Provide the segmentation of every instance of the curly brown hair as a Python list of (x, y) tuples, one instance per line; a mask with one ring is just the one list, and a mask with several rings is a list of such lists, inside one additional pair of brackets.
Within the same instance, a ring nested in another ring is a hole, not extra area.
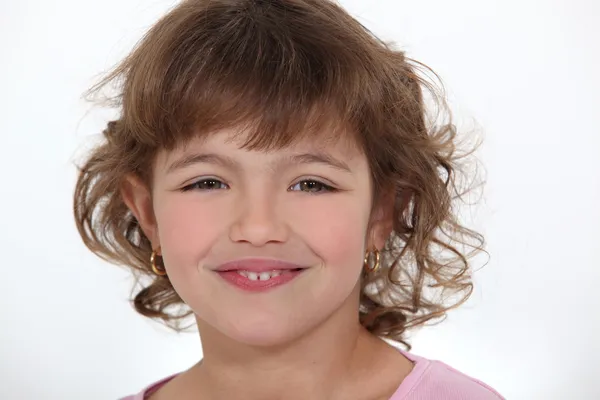
[(460, 223), (456, 203), (469, 188), (460, 184), (461, 161), (473, 151), (459, 153), (457, 136), (440, 79), (430, 68), (410, 58), (392, 45), (379, 39), (335, 3), (321, 0), (184, 0), (156, 23), (123, 61), (87, 93), (95, 98), (107, 87), (114, 84), (118, 94), (102, 98), (121, 112), (118, 120), (109, 122), (102, 143), (93, 149), (81, 167), (74, 194), (74, 213), (78, 230), (88, 248), (105, 260), (131, 268), (139, 282), (146, 280), (132, 301), (139, 314), (161, 320), (175, 330), (190, 312), (166, 277), (153, 276), (149, 261), (152, 245), (123, 201), (120, 190), (125, 177), (133, 173), (150, 187), (153, 158), (159, 149), (170, 150), (183, 145), (195, 135), (207, 134), (222, 128), (245, 125), (250, 133), (245, 146), (251, 149), (279, 149), (306, 135), (317, 135), (327, 126), (344, 128), (360, 146), (369, 162), (375, 200), (391, 187), (394, 195), (393, 231), (382, 251), (382, 266), (376, 274), (364, 276), (359, 313), (361, 323), (374, 334), (410, 346), (406, 340), (407, 329), (443, 319), (447, 311), (463, 303), (472, 292), (470, 257), (483, 248), (483, 237)]

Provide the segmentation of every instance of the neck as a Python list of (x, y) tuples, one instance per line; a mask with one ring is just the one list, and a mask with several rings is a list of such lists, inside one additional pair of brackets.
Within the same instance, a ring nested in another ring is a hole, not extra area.
[(207, 398), (222, 399), (240, 398), (249, 399), (325, 399), (344, 398), (344, 393), (353, 388), (372, 357), (375, 341), (382, 342), (362, 327), (358, 320), (358, 300), (346, 303), (326, 321), (311, 331), (289, 343), (273, 347), (260, 347), (248, 346), (234, 341), (199, 321), (204, 357), (201, 363), (189, 371), (195, 374), (199, 385), (203, 385), (202, 392), (211, 391)]

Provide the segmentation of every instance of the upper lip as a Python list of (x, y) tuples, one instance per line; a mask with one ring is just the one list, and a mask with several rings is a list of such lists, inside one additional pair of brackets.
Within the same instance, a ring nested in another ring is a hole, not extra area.
[(283, 270), (302, 269), (307, 267), (284, 261), (272, 259), (250, 258), (245, 259), (240, 259), (227, 262), (218, 266), (215, 270), (219, 272), (239, 270), (254, 272), (264, 272), (276, 270)]

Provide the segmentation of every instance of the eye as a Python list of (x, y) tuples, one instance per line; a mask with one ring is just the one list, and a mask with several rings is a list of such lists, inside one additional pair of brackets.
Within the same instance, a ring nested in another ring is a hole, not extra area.
[(303, 180), (290, 187), (289, 191), (302, 191), (311, 193), (330, 192), (334, 192), (336, 189), (326, 184), (316, 180), (310, 179), (306, 179), (308, 180)]
[(226, 184), (219, 180), (214, 178), (205, 178), (207, 179), (202, 179), (182, 188), (182, 191), (200, 190), (203, 191), (210, 191), (222, 189), (227, 189), (228, 187)]

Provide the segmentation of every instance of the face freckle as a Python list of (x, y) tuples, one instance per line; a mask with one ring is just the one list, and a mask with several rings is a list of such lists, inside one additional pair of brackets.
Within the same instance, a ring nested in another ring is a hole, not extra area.
[[(154, 172), (153, 209), (156, 219), (158, 238), (169, 277), (176, 291), (195, 313), (200, 325), (207, 324), (224, 334), (241, 342), (259, 344), (274, 344), (289, 340), (316, 326), (349, 301), (361, 273), (371, 207), (371, 180), (367, 161), (362, 153), (346, 142), (326, 143), (317, 148), (311, 143), (299, 143), (288, 148), (267, 153), (242, 149), (228, 139), (228, 131), (214, 134), (204, 141), (192, 142), (185, 149), (158, 155)], [(289, 262), (308, 267), (295, 279), (271, 290), (255, 293), (241, 290), (223, 279), (215, 270), (221, 263), (248, 257), (261, 257)]]

